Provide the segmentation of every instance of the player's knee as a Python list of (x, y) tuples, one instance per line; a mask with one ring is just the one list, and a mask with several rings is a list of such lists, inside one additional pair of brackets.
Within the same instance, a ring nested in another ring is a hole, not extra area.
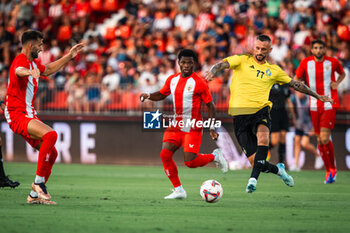
[(162, 161), (164, 161), (168, 160), (172, 158), (173, 152), (169, 150), (165, 149), (162, 149), (160, 153), (160, 158), (161, 156)]
[(329, 143), (329, 137), (321, 137), (320, 142), (321, 140), (321, 144), (325, 145)]
[(42, 140), (43, 139), (44, 140), (48, 140), (52, 142), (54, 143), (52, 144), (55, 144), (57, 140), (58, 136), (57, 132), (55, 131), (51, 131), (47, 133), (43, 136)]
[[(269, 137), (265, 135), (260, 135), (257, 137), (258, 143), (258, 145), (263, 145), (268, 146), (269, 144)], [(274, 146), (276, 145), (271, 144)]]

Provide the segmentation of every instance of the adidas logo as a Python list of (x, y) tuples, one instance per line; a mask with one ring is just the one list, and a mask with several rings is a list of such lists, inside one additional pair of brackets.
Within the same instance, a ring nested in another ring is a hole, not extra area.
[(248, 67), (254, 69), (255, 69), (254, 66), (255, 65), (251, 65), (251, 66)]
[(259, 160), (256, 162), (263, 164), (265, 164), (265, 160)]

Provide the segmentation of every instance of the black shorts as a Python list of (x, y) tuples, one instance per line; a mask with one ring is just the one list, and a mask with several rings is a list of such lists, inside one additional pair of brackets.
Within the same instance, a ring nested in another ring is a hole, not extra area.
[(256, 134), (258, 125), (262, 124), (266, 126), (271, 130), (271, 120), (268, 106), (251, 115), (242, 115), (234, 116), (234, 128), (236, 137), (244, 153), (249, 157), (255, 153), (257, 149), (257, 138)]
[(283, 130), (288, 131), (289, 123), (289, 119), (288, 114), (286, 110), (282, 108), (283, 109), (273, 109), (270, 111), (272, 123), (271, 126), (271, 132), (278, 132)]
[(302, 129), (296, 129), (295, 132), (296, 135), (301, 136), (309, 136), (307, 132), (306, 132)]

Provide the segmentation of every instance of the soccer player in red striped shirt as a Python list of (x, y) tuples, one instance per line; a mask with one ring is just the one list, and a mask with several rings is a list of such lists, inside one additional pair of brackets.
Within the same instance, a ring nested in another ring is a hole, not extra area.
[[(311, 52), (313, 56), (308, 57), (302, 60), (295, 74), (295, 79), (300, 79), (305, 75), (307, 84), (312, 90), (321, 95), (331, 96), (329, 97), (334, 100), (333, 104), (329, 102), (322, 102), (311, 96), (309, 98), (309, 104), (311, 116), (315, 133), (317, 137), (318, 148), (324, 162), (326, 170), (326, 178), (325, 183), (331, 183), (335, 182), (337, 170), (335, 164), (333, 143), (330, 139), (331, 130), (334, 128), (336, 110), (339, 106), (338, 94), (337, 93), (337, 88), (340, 82), (344, 79), (345, 75), (343, 68), (339, 61), (336, 58), (325, 56), (325, 43), (321, 40), (318, 39), (311, 42)], [(339, 73), (339, 77), (336, 79), (335, 73)]]
[(32, 185), (32, 190), (27, 199), (27, 203), (32, 204), (57, 204), (51, 200), (51, 197), (46, 188), (46, 183), (50, 176), (52, 167), (57, 157), (57, 152), (54, 146), (57, 139), (57, 133), (49, 126), (45, 124), (37, 118), (36, 112), (34, 108), (34, 103), (36, 95), (40, 76), (48, 76), (56, 72), (77, 55), (81, 51), (84, 46), (83, 44), (78, 44), (71, 48), (68, 54), (58, 60), (43, 66), (37, 58), (40, 51), (42, 51), (43, 41), (43, 36), (41, 32), (32, 30), (28, 30), (23, 33), (21, 38), (22, 48), (21, 52), (13, 61), (10, 68), (8, 87), (6, 98), (6, 105), (4, 113), (7, 121), (13, 132), (20, 135), (34, 148), (39, 149), (39, 154), (35, 179)]
[[(197, 75), (194, 71), (195, 65), (197, 61), (197, 56), (193, 50), (185, 49), (178, 54), (178, 62), (181, 72), (170, 76), (167, 80), (163, 88), (157, 92), (153, 93), (142, 93), (140, 96), (141, 101), (148, 99), (154, 101), (159, 101), (164, 99), (171, 94), (173, 101), (175, 114), (174, 119), (174, 125), (166, 129), (163, 136), (163, 143), (160, 155), (162, 160), (165, 172), (175, 188), (173, 193), (163, 198), (168, 199), (182, 199), (187, 197), (186, 192), (182, 186), (178, 176), (177, 166), (173, 160), (173, 153), (182, 145), (184, 153), (184, 162), (187, 167), (194, 168), (204, 166), (214, 160), (223, 172), (227, 172), (228, 168), (227, 162), (223, 157), (220, 149), (216, 149), (210, 154), (199, 154), (202, 135), (202, 128), (195, 124), (191, 126), (185, 123), (193, 121), (195, 122), (202, 121), (202, 116), (200, 110), (202, 100), (208, 108), (209, 120), (215, 118), (215, 109), (209, 89), (205, 80)], [(217, 139), (218, 135), (214, 128), (210, 128), (210, 135), (214, 141)]]

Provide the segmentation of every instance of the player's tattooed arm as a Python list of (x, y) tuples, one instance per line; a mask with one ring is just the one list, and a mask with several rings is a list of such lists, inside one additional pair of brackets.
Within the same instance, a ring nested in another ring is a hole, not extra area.
[(159, 92), (149, 93), (142, 93), (140, 96), (140, 101), (143, 102), (147, 99), (154, 101), (159, 101), (164, 99), (168, 96), (162, 94), (158, 91)]
[(318, 94), (312, 90), (302, 82), (301, 81), (297, 81), (292, 79), (290, 83), (289, 82), (289, 86), (293, 88), (297, 91), (301, 92), (314, 97), (323, 102), (328, 102), (333, 103), (333, 100), (328, 96), (322, 96)]
[(210, 70), (206, 72), (205, 77), (205, 79), (209, 81), (213, 80), (217, 72), (222, 70), (227, 69), (230, 67), (229, 63), (226, 61), (221, 61), (223, 62), (216, 63), (216, 64), (212, 66)]

